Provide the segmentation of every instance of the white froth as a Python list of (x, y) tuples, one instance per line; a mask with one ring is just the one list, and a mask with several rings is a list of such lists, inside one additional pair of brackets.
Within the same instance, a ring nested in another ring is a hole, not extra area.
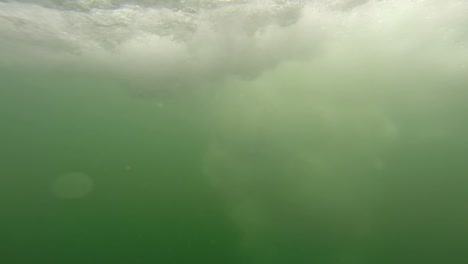
[(80, 5), (94, 5), (85, 11), (77, 9), (54, 6), (47, 2), (40, 5), (12, 2), (0, 3), (0, 33), (3, 37), (0, 43), (6, 63), (19, 62), (42, 65), (86, 64), (92, 68), (113, 72), (136, 79), (166, 79), (170, 76), (186, 76), (189, 81), (194, 79), (221, 78), (229, 75), (251, 77), (288, 60), (314, 60), (318, 56), (328, 56), (322, 63), (324, 67), (331, 63), (332, 68), (341, 63), (332, 60), (349, 60), (354, 64), (359, 56), (373, 56), (375, 60), (390, 58), (394, 59), (411, 57), (415, 60), (426, 60), (430, 63), (445, 63), (449, 69), (460, 70), (467, 66), (468, 55), (466, 26), (468, 22), (468, 2), (455, 0), (344, 1), (237, 1), (233, 2), (207, 1), (199, 4), (196, 13), (163, 4), (149, 6), (145, 1), (113, 2), (116, 6), (108, 7), (109, 1), (80, 1)]

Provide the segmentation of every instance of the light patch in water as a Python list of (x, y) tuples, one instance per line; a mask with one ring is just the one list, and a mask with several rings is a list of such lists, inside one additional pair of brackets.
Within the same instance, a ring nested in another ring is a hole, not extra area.
[(77, 172), (73, 172), (75, 173), (70, 173), (62, 175), (58, 177), (53, 181), (51, 186), (53, 194), (59, 198), (64, 199), (77, 199), (82, 198), (86, 196), (93, 190), (94, 186), (94, 182), (92, 178), (88, 175), (83, 173)]

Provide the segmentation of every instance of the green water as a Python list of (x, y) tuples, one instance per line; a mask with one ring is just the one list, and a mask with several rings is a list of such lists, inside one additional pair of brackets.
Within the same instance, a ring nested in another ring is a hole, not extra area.
[[(149, 0), (136, 7), (120, 6), (120, 2), (81, 3), (78, 11), (65, 9), (72, 3), (41, 2), (45, 7), (0, 0), (0, 102), (0, 263), (16, 264), (129, 263), (335, 264), (468, 263), (468, 5), (463, 1), (338, 1), (336, 5), (307, 3), (288, 12), (281, 13), (280, 26), (264, 18), (272, 15), (280, 0), (251, 6), (246, 1), (209, 11), (195, 11), (188, 1), (185, 22), (200, 12), (192, 40), (180, 40), (177, 34), (165, 35), (148, 25), (161, 16)], [(162, 10), (172, 29), (156, 24), (168, 32), (180, 30), (173, 20), (183, 12)], [(237, 28), (225, 14), (244, 15), (249, 10), (253, 15)], [(216, 22), (216, 26), (204, 28), (205, 22)], [(257, 21), (260, 28), (246, 27)]]
[[(205, 145), (208, 139), (200, 120), (200, 114), (192, 111), (189, 106), (173, 105), (161, 108), (151, 100), (146, 101), (128, 97), (125, 91), (112, 89), (117, 84), (111, 80), (61, 73), (29, 73), (27, 78), (22, 78), (18, 73), (4, 70), (2, 74), (2, 119), (1, 153), (2, 157), (1, 181), (2, 233), (1, 239), (2, 259), (7, 263), (192, 263), (200, 261), (211, 263), (235, 263), (237, 236), (223, 211), (222, 200), (213, 193), (202, 173), (200, 165)], [(73, 172), (84, 172), (94, 179), (93, 191), (82, 199), (60, 200), (52, 193), (51, 184), (58, 176)]]

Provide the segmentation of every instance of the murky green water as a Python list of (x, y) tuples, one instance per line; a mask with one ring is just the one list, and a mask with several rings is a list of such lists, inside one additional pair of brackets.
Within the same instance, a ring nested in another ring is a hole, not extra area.
[(468, 2), (452, 0), (392, 1), (211, 1), (180, 2), (104, 1), (0, 1), (0, 263), (256, 263), (381, 264), (420, 263), (464, 263), (468, 261), (468, 103)]

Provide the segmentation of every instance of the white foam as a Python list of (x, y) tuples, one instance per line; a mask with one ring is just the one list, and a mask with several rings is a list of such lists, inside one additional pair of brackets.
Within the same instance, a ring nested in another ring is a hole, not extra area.
[(61, 9), (14, 2), (0, 3), (0, 33), (3, 37), (0, 42), (6, 61), (43, 65), (85, 64), (93, 66), (93, 70), (111, 70), (135, 79), (148, 78), (155, 80), (169, 76), (185, 76), (189, 79), (210, 77), (217, 78), (230, 75), (249, 77), (255, 76), (263, 71), (288, 60), (306, 59), (310, 60), (317, 56), (327, 56), (324, 67), (331, 63), (334, 68), (339, 60), (352, 63), (390, 58), (407, 60), (409, 55), (415, 60), (426, 60), (430, 63), (445, 63), (449, 69), (458, 70), (467, 66), (466, 30), (468, 6), (467, 1), (451, 0), (447, 1), (433, 0), (397, 0), (393, 1), (336, 1), (286, 2), (258, 1), (229, 3), (217, 8), (201, 8), (194, 13), (176, 9), (144, 6), (140, 3), (122, 3), (108, 10), (100, 4), (85, 12), (71, 9)]

